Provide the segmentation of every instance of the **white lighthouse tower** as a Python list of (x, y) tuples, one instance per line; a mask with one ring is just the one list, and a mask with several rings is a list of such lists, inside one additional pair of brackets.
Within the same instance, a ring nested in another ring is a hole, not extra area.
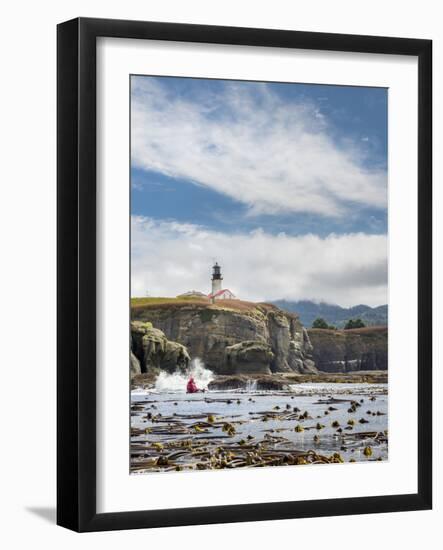
[(221, 268), (217, 262), (213, 265), (212, 280), (212, 290), (208, 297), (213, 304), (217, 300), (235, 300), (236, 296), (228, 289), (222, 288), (222, 284), (223, 278), (221, 274)]
[(221, 274), (221, 268), (218, 264), (217, 261), (213, 267), (212, 280), (212, 293), (211, 291), (212, 296), (215, 296), (218, 292), (222, 290), (222, 282), (223, 278)]

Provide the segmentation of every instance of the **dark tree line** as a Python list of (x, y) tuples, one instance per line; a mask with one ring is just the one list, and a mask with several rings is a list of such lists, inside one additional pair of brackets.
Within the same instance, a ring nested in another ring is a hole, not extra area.
[[(312, 328), (336, 330), (337, 327), (328, 324), (324, 318), (320, 318), (315, 319), (312, 324)], [(364, 322), (359, 318), (355, 319), (349, 319), (346, 323), (344, 327), (345, 330), (358, 328), (362, 328), (366, 326)]]

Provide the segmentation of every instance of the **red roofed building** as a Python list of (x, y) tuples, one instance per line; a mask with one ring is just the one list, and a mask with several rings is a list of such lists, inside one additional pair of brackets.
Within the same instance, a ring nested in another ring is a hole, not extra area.
[(222, 289), (220, 290), (214, 294), (210, 293), (207, 297), (214, 300), (231, 299), (236, 299), (236, 296), (228, 289)]

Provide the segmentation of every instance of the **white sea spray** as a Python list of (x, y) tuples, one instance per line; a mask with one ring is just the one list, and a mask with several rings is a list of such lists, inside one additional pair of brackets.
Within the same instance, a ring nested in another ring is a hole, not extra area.
[(205, 367), (203, 362), (199, 358), (195, 358), (191, 362), (190, 366), (186, 372), (178, 371), (171, 374), (164, 371), (160, 372), (155, 382), (155, 391), (160, 393), (165, 392), (186, 392), (186, 385), (191, 375), (194, 379), (196, 384), (199, 389), (207, 389), (208, 385), (214, 378), (213, 372)]

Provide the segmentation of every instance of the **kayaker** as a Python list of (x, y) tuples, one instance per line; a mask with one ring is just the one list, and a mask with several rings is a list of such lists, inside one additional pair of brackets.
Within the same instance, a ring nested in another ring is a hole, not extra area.
[(186, 389), (187, 393), (196, 393), (200, 391), (197, 387), (193, 377), (191, 376), (187, 383), (187, 385)]

